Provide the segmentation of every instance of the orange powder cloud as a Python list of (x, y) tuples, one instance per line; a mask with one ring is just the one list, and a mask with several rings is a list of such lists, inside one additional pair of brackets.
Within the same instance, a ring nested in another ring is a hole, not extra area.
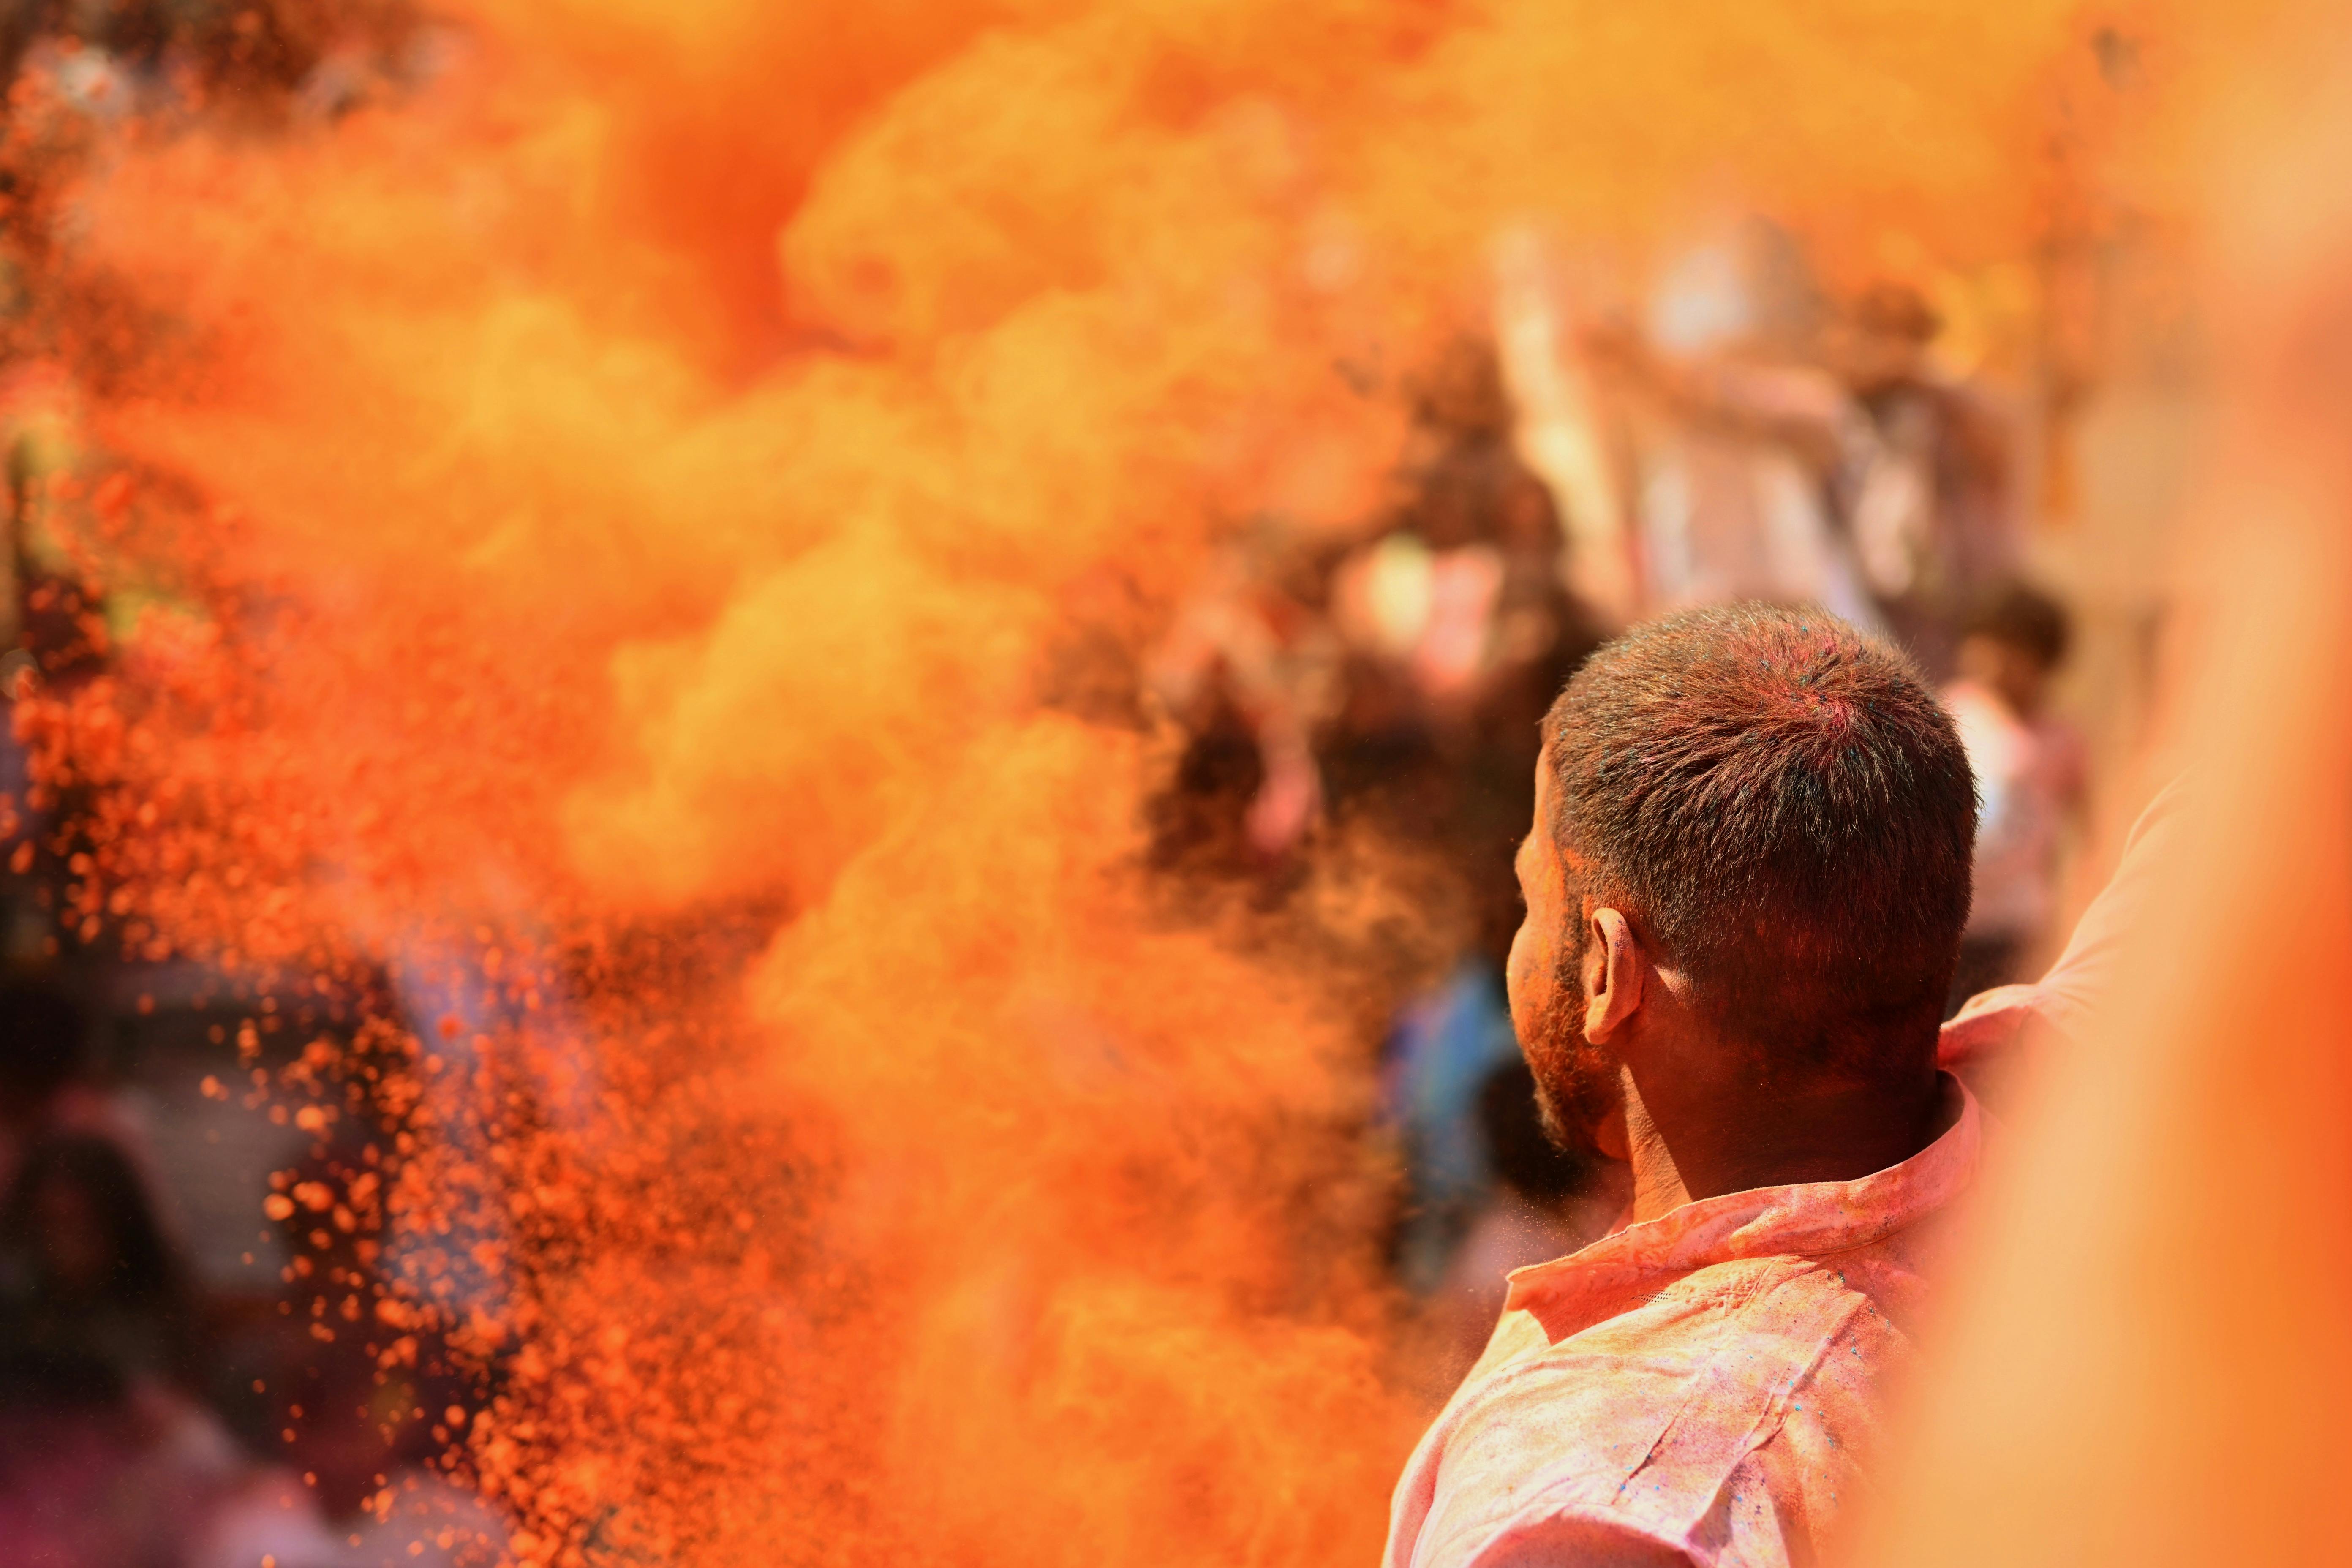
[(1768, 4), (660, 5), (499, 0), (435, 35), (433, 72), (331, 124), (126, 139), (84, 170), (59, 274), (144, 322), (108, 377), (22, 395), (70, 412), (134, 487), (109, 513), (60, 500), (56, 524), (157, 595), (114, 679), (42, 711), (50, 762), (101, 786), (107, 838), (89, 884), (135, 940), (303, 973), (412, 961), (504, 1022), (388, 1020), (390, 1079), (413, 1118), (389, 1203), (396, 1228), (471, 1215), (503, 1287), (490, 1306), (410, 1279), (385, 1321), (439, 1304), (499, 1391), (464, 1439), (463, 1468), (523, 1522), (525, 1560), (1297, 1563), (1369, 1560), (1416, 1412), (1387, 1382), (1378, 1237), (1385, 1179), (1366, 1139), (1370, 1031), (1445, 934), (1391, 864), (1336, 842), (1272, 914), (1146, 874), (1139, 807), (1167, 767), (1161, 730), (1061, 710), (1045, 677), (1074, 603), (1112, 603), (1112, 640), (1140, 650), (1220, 538), (1268, 506), (1311, 530), (1365, 516), (1399, 448), (1398, 374), (1478, 295), (1495, 234), (1526, 221), (1639, 257), (1726, 193), (1811, 231), (1833, 276), (1867, 273), (1888, 235), (1962, 265), (2019, 254), (2037, 218), (2017, 178), (2053, 62), (2081, 42), (2071, 5)]

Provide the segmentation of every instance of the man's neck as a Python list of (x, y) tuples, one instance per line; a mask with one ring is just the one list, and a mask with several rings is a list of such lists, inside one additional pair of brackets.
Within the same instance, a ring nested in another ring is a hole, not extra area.
[(1939, 1073), (1906, 1089), (1779, 1094), (1758, 1090), (1679, 1103), (1663, 1095), (1655, 1110), (1631, 1069), (1622, 1069), (1629, 1157), (1633, 1179), (1633, 1220), (1654, 1219), (1688, 1202), (1762, 1187), (1855, 1180), (1910, 1159), (1941, 1134), (1951, 1117)]

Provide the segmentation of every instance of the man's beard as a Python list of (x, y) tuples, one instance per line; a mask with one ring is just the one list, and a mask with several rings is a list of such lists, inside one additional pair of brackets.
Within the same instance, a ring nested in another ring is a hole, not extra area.
[(1536, 1083), (1536, 1102), (1547, 1138), (1562, 1152), (1588, 1159), (1601, 1156), (1595, 1136), (1597, 1127), (1615, 1107), (1619, 1088), (1615, 1060), (1586, 1038), (1582, 1027), (1588, 1002), (1582, 980), (1583, 946), (1590, 933), (1580, 929), (1576, 952), (1560, 952), (1549, 1003), (1533, 1019), (1520, 1045)]

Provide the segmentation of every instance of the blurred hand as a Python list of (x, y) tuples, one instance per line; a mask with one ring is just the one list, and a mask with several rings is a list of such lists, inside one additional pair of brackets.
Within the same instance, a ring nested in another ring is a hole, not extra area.
[(1246, 829), (1253, 847), (1265, 858), (1276, 858), (1286, 853), (1303, 836), (1319, 811), (1321, 801), (1320, 777), (1310, 757), (1275, 751), (1266, 756), (1266, 778), (1246, 814)]

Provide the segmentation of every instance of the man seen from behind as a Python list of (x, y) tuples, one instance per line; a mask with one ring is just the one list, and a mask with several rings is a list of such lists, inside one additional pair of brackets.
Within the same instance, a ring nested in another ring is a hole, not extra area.
[(1413, 1454), (1393, 1499), (1388, 1568), (1505, 1568), (1506, 1564), (1802, 1564), (1871, 1476), (1888, 1384), (1912, 1352), (1909, 1325), (1927, 1288), (1933, 1217), (1966, 1186), (1977, 1163), (1978, 1114), (1965, 1089), (1937, 1068), (1937, 1029), (1969, 909), (1975, 804), (1968, 760), (1950, 720), (1905, 658), (1822, 612), (1738, 605), (1691, 612), (1636, 628), (1591, 658), (1547, 717), (1534, 825), (1517, 860), (1528, 910), (1507, 967), (1512, 1017), (1551, 1134), (1631, 1163), (1634, 1200), (1622, 1228), (1571, 1256), (1517, 1271), (1492, 1342)]

